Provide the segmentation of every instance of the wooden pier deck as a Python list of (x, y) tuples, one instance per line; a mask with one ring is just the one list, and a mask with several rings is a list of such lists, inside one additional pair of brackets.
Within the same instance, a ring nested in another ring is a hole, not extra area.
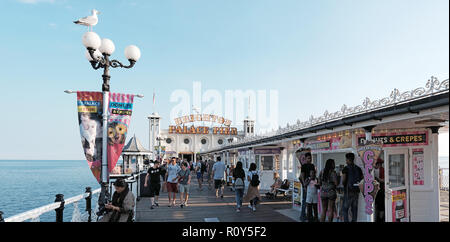
[(180, 205), (179, 192), (177, 195), (175, 207), (168, 207), (168, 197), (167, 192), (161, 192), (159, 199), (159, 206), (152, 210), (150, 208), (150, 197), (141, 197), (136, 206), (136, 222), (206, 222), (210, 221), (229, 222), (295, 222), (295, 220), (283, 215), (275, 210), (288, 209), (292, 207), (291, 202), (279, 199), (273, 200), (266, 200), (262, 194), (262, 199), (255, 212), (248, 208), (248, 203), (244, 203), (240, 213), (235, 212), (236, 208), (235, 195), (234, 191), (230, 191), (230, 187), (225, 186), (223, 199), (215, 197), (215, 192), (214, 187), (208, 190), (208, 185), (204, 186), (202, 191), (198, 191), (198, 185), (196, 177), (192, 178), (190, 190), (190, 195), (187, 207), (181, 208)]

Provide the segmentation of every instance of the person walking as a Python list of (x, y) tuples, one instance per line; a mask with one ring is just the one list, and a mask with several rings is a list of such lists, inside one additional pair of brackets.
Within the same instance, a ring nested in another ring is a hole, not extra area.
[(244, 178), (245, 180), (245, 172), (243, 169), (242, 162), (238, 161), (235, 168), (234, 169), (233, 174), (234, 186), (236, 197), (236, 203), (237, 207), (236, 212), (240, 212), (242, 205), (243, 198), (245, 187)]
[(257, 170), (256, 164), (251, 162), (247, 176), (247, 179), (249, 182), (247, 193), (244, 198), (244, 202), (250, 202), (249, 207), (254, 211), (256, 211), (256, 206), (258, 202), (261, 198), (259, 192), (259, 183), (260, 185), (259, 177), (259, 173)]
[(344, 195), (343, 214), (344, 218), (344, 222), (349, 222), (349, 218), (348, 213), (351, 208), (351, 222), (357, 222), (358, 202), (360, 190), (358, 183), (363, 179), (363, 174), (361, 168), (354, 164), (355, 155), (352, 153), (346, 153), (346, 162), (347, 166), (342, 171), (343, 175)]
[(180, 193), (180, 207), (182, 208), (187, 205), (188, 200), (189, 196), (190, 184), (191, 181), (190, 170), (187, 162), (183, 162), (181, 165), (181, 169), (177, 174), (177, 179), (179, 183)]
[(225, 165), (223, 161), (221, 161), (221, 156), (217, 157), (217, 161), (218, 162), (214, 163), (212, 170), (212, 176), (214, 179), (214, 185), (216, 194), (216, 198), (220, 197), (219, 196), (219, 189), (220, 191), (220, 196), (223, 200), (223, 192), (224, 186), (223, 188), (224, 183)]
[(328, 159), (324, 168), (319, 175), (319, 181), (321, 189), (320, 193), (322, 208), (322, 213), (320, 219), (321, 222), (324, 222), (328, 212), (329, 215), (328, 218), (328, 222), (333, 222), (335, 203), (337, 196), (337, 187), (338, 183), (337, 174), (335, 170), (335, 161), (332, 159)]
[(209, 159), (207, 164), (208, 168), (208, 189), (211, 190), (212, 188), (212, 183), (213, 179), (212, 174), (212, 170), (214, 165), (214, 161), (210, 159)]
[[(146, 187), (149, 185), (150, 194), (150, 198), (151, 204), (150, 209), (154, 209), (155, 205), (157, 207), (159, 206), (158, 201), (159, 194), (161, 187), (160, 183), (161, 177), (161, 171), (160, 164), (158, 160), (157, 159), (154, 163), (153, 167), (150, 167), (147, 172), (147, 175), (145, 179), (144, 187)], [(149, 180), (150, 184), (147, 184)]]
[(182, 169), (177, 165), (175, 157), (171, 160), (171, 164), (168, 165), (165, 179), (166, 183), (169, 201), (169, 203), (168, 207), (176, 206), (175, 205), (176, 197), (176, 193), (178, 193), (177, 185), (177, 181), (176, 180), (178, 172)]
[(118, 178), (114, 183), (115, 191), (112, 198), (112, 202), (105, 205), (107, 213), (98, 221), (100, 222), (132, 222), (134, 214), (135, 200), (133, 193), (129, 191), (128, 185), (123, 178)]
[(202, 191), (203, 174), (203, 165), (201, 161), (197, 161), (197, 163), (195, 167), (195, 170), (197, 177), (198, 184), (199, 186), (198, 190), (201, 191)]

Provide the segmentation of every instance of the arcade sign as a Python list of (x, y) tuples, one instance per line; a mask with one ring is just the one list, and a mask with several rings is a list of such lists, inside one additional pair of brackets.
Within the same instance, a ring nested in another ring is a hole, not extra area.
[(199, 121), (209, 122), (213, 122), (230, 127), (232, 121), (224, 118), (225, 117), (220, 117), (216, 115), (206, 114), (193, 114), (189, 115), (180, 117), (173, 119), (175, 120), (175, 124), (178, 126), (182, 124), (191, 123)]
[(238, 133), (237, 128), (229, 127), (213, 127), (199, 126), (197, 127), (193, 126), (189, 127), (185, 126), (169, 126), (169, 134), (208, 134), (212, 131), (213, 135), (238, 135)]

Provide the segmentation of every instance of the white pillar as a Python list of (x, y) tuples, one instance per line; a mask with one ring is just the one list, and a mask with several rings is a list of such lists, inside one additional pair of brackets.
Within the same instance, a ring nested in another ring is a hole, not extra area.
[(439, 179), (438, 148), (438, 137), (438, 133), (439, 127), (432, 127), (431, 130), (431, 167), (432, 165), (431, 177), (433, 190), (437, 188), (437, 192), (433, 192), (434, 199), (431, 199), (432, 203), (431, 206), (434, 208), (430, 210), (437, 214), (432, 214), (433, 220), (431, 221), (435, 222), (439, 222), (441, 218), (440, 211), (440, 194)]

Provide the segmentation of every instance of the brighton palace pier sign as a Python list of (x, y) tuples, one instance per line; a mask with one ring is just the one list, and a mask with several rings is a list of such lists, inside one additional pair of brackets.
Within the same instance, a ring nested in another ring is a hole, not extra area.
[[(175, 118), (175, 122), (176, 126), (169, 126), (169, 134), (208, 134), (212, 131), (213, 134), (226, 135), (238, 135), (237, 128), (230, 127), (231, 123), (231, 120), (226, 119), (222, 117), (216, 115), (204, 114), (198, 114), (194, 115), (191, 115)], [(193, 124), (190, 128), (184, 125), (188, 123), (201, 122), (199, 121), (209, 122), (213, 122), (226, 126), (224, 127), (213, 127), (201, 126), (195, 127)]]

